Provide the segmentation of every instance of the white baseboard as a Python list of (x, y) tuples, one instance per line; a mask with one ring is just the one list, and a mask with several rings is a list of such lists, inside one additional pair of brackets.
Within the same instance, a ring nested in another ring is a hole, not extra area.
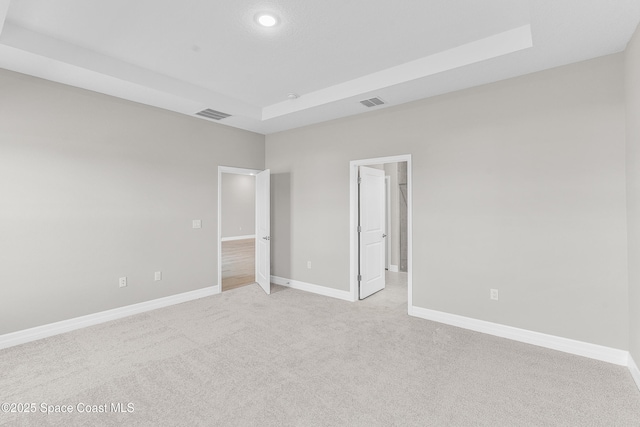
[(220, 239), (222, 242), (239, 240), (252, 239), (256, 238), (255, 237), (255, 234), (251, 235), (237, 236), (229, 237), (225, 237)]
[(545, 334), (494, 323), (461, 316), (413, 306), (409, 310), (409, 314), (413, 316), (483, 333), (543, 347), (568, 353), (624, 366), (629, 366), (629, 355), (627, 351)]
[(343, 291), (308, 283), (297, 281), (276, 276), (271, 276), (271, 283), (295, 289), (330, 297), (353, 302), (354, 300), (351, 293), (348, 291)]
[(399, 272), (399, 267), (396, 265), (389, 265), (389, 271), (392, 272)]
[(639, 390), (640, 390), (640, 370), (636, 364), (632, 356), (630, 355), (629, 354), (628, 367), (635, 382)]
[(214, 286), (143, 302), (66, 320), (11, 333), (0, 335), (0, 349), (6, 348), (71, 331), (141, 313), (209, 296), (220, 293), (220, 286)]

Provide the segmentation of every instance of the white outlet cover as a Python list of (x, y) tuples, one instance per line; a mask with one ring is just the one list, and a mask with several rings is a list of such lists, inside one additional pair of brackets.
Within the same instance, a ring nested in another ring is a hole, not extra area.
[(162, 280), (162, 273), (159, 271), (158, 271), (154, 273), (154, 279), (155, 281), (159, 281)]
[(490, 299), (495, 300), (499, 300), (499, 293), (497, 289), (490, 289)]
[(192, 223), (192, 228), (197, 229), (202, 228), (202, 221), (200, 220), (193, 220)]
[(119, 280), (119, 287), (126, 287), (127, 285), (127, 277), (120, 277)]

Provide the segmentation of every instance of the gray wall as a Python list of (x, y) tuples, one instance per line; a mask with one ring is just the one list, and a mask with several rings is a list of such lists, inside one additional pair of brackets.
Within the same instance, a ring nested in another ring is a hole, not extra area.
[[(11, 72), (0, 69), (0, 334), (215, 285), (217, 274), (217, 165), (262, 169), (264, 165), (264, 136)], [(120, 289), (117, 285), (119, 276), (128, 276), (130, 286)], [(202, 219), (203, 229), (190, 228), (192, 219)], [(153, 272), (163, 271), (163, 281), (153, 282)]]
[[(637, 31), (627, 52), (362, 115), (267, 136), (266, 165), (272, 169), (272, 234), (273, 274), (346, 291), (349, 286), (349, 160), (413, 153), (414, 205), (414, 305), (623, 349), (629, 349), (637, 362), (640, 356), (640, 227), (632, 219), (640, 215), (640, 37)], [(217, 165), (261, 169), (266, 166), (263, 136), (11, 72), (0, 69), (0, 334), (214, 285), (216, 276)], [(501, 302), (489, 302), (488, 288), (499, 287)], [(628, 219), (629, 286), (627, 290), (626, 214)], [(203, 219), (203, 230), (191, 229), (191, 219)], [(118, 277), (127, 275), (130, 286), (119, 289)], [(163, 270), (163, 281), (153, 283), (153, 271)], [(625, 129), (628, 155), (625, 174)]]
[(640, 212), (640, 27), (636, 32), (627, 48), (625, 74), (626, 78), (627, 122), (627, 203), (629, 262), (629, 300), (630, 322), (630, 352), (636, 364), (640, 363)]
[[(404, 154), (413, 154), (414, 305), (422, 307), (627, 350), (629, 326), (626, 251), (624, 54), (617, 54), (421, 101), (266, 136), (266, 165), (274, 175), (273, 275), (342, 290), (349, 289), (349, 160)], [(500, 289), (500, 302), (489, 300), (489, 288)], [(277, 207), (278, 200), (286, 200), (286, 207)], [(306, 260), (313, 262), (313, 269), (306, 269)]]
[(227, 173), (223, 173), (221, 183), (221, 238), (251, 235), (255, 234), (255, 176)]

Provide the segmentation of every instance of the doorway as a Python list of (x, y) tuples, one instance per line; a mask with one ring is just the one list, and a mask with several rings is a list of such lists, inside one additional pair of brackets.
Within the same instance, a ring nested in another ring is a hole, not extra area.
[(221, 172), (220, 177), (220, 213), (219, 217), (220, 229), (221, 278), (220, 283), (222, 292), (248, 285), (255, 282), (255, 174), (228, 172)]
[[(389, 248), (386, 244), (381, 260), (383, 271), (387, 264), (385, 260), (391, 258), (386, 276), (393, 273), (406, 271), (407, 300), (408, 308), (412, 306), (412, 224), (411, 155), (402, 155), (397, 156), (350, 161), (350, 269), (351, 273), (350, 284), (350, 292), (354, 301), (360, 299), (360, 292), (362, 276), (361, 272), (362, 268), (361, 263), (366, 262), (361, 259), (360, 207), (362, 202), (360, 193), (358, 181), (361, 167), (376, 168), (391, 171), (391, 175), (395, 174), (396, 198), (398, 202), (405, 201), (404, 207), (399, 205), (397, 209), (405, 220), (400, 220), (394, 225), (397, 230), (393, 231), (395, 243), (398, 248), (393, 257), (389, 257)], [(385, 238), (390, 225), (385, 217)], [(386, 216), (390, 213), (390, 209), (386, 203), (384, 209)], [(383, 189), (385, 201), (392, 198), (386, 195), (390, 194)], [(384, 181), (382, 187), (388, 187)]]
[(270, 172), (257, 170), (219, 166), (218, 171), (218, 288), (221, 292), (256, 283), (260, 285), (266, 293), (270, 294), (270, 279), (269, 182)]

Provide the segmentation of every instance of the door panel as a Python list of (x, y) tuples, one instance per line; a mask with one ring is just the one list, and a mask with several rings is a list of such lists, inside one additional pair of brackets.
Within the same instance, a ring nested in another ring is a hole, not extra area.
[(360, 166), (359, 201), (359, 224), (360, 228), (359, 239), (360, 276), (359, 298), (363, 299), (385, 288), (385, 241), (386, 217), (385, 194), (385, 177), (384, 170), (376, 169)]
[(256, 280), (266, 293), (270, 295), (270, 195), (270, 170), (266, 170), (256, 174), (256, 242), (255, 246), (256, 254)]

